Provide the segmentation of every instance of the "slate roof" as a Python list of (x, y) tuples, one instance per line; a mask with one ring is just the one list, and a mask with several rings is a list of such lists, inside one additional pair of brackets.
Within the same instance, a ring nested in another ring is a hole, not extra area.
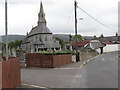
[(23, 42), (21, 43), (24, 44), (29, 43), (31, 42), (27, 39), (29, 38), (24, 38)]
[(52, 34), (52, 33), (47, 26), (43, 23), (42, 23), (37, 26), (33, 28), (32, 29), (28, 35), (29, 36), (31, 36), (37, 34)]
[(101, 47), (105, 47), (106, 45), (106, 44), (98, 40), (92, 40), (87, 44), (84, 46), (87, 48), (97, 49)]
[(120, 40), (120, 36), (112, 36), (110, 37), (106, 37), (100, 38), (100, 41), (106, 42), (107, 41), (119, 41)]

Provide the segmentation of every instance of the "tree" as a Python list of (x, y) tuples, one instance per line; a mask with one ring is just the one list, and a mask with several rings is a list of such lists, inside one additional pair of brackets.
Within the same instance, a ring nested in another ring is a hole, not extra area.
[(2, 42), (0, 42), (0, 50), (2, 50)]
[(10, 51), (11, 55), (13, 55), (12, 50), (14, 47), (14, 42), (13, 41), (8, 43), (8, 47)]
[(0, 56), (2, 56), (2, 51), (1, 53), (2, 49), (2, 42), (0, 42)]
[(14, 43), (14, 49), (17, 50), (17, 48), (20, 48), (22, 41), (23, 40), (15, 40)]
[(76, 37), (77, 39), (77, 41), (82, 41), (83, 39), (84, 38), (80, 35), (76, 35), (74, 36), (72, 41), (76, 41)]
[(69, 42), (73, 41), (72, 40), (72, 36), (73, 35), (69, 34)]
[(14, 40), (16, 41), (9, 42), (8, 45), (11, 55), (13, 55), (12, 50), (14, 48), (16, 52), (17, 48), (19, 48), (22, 42), (22, 40)]
[(2, 57), (6, 56), (5, 55), (6, 49), (6, 44), (2, 42)]
[(57, 40), (58, 40), (61, 46), (61, 48), (63, 48), (65, 44), (65, 43), (62, 39), (58, 38), (54, 38)]

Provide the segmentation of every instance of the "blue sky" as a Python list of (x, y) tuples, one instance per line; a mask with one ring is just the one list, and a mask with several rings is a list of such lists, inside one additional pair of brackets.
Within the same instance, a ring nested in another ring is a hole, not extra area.
[[(85, 10), (88, 13), (94, 17), (98, 20), (107, 25), (112, 29), (107, 28), (97, 22), (89, 17), (84, 13), (81, 10), (77, 9), (78, 23), (78, 33), (84, 36), (95, 36), (93, 35), (99, 36), (102, 32), (104, 36), (108, 36), (115, 35), (116, 32), (118, 32), (118, 1), (120, 0), (77, 0), (78, 4), (78, 6)], [(8, 0), (8, 34), (19, 34), (24, 35), (32, 29), (32, 27), (36, 26), (37, 25), (38, 17), (38, 13), (40, 9), (40, 4), (41, 0)], [(47, 25), (50, 30), (55, 34), (74, 34), (74, 0), (42, 0), (45, 14), (46, 14)], [(5, 24), (4, 15), (4, 0), (1, 0), (0, 3), (0, 27), (0, 35), (3, 34), (4, 34), (5, 27), (4, 22)], [(79, 20), (79, 18), (83, 18), (83, 20)]]

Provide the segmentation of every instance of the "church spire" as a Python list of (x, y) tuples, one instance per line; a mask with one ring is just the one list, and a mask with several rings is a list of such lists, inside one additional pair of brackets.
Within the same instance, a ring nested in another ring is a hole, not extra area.
[(45, 23), (46, 24), (45, 14), (43, 8), (42, 2), (41, 0), (40, 7), (40, 11), (38, 15), (38, 25), (41, 23)]

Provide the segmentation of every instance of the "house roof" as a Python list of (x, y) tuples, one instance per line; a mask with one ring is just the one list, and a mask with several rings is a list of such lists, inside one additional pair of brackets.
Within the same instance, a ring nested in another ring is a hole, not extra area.
[(105, 44), (115, 44), (112, 42), (105, 42)]
[(120, 40), (120, 36), (112, 36), (110, 37), (106, 37), (100, 38), (100, 41), (106, 42), (107, 41), (119, 41)]
[(87, 44), (84, 46), (87, 48), (97, 49), (101, 47), (105, 47), (106, 45), (106, 44), (98, 40), (92, 40)]
[[(90, 40), (85, 40), (83, 41), (79, 41), (77, 44), (79, 46), (84, 46), (90, 42)], [(77, 42), (72, 42), (72, 46), (76, 46), (76, 43)]]

